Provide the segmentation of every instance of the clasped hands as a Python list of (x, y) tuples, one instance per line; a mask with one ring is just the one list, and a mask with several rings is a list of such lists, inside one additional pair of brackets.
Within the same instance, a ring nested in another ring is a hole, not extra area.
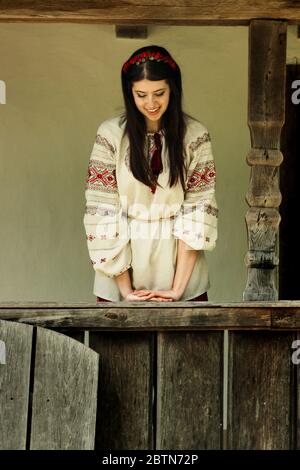
[(182, 294), (177, 291), (173, 289), (167, 290), (143, 290), (132, 290), (123, 300), (130, 301), (175, 301), (179, 300)]

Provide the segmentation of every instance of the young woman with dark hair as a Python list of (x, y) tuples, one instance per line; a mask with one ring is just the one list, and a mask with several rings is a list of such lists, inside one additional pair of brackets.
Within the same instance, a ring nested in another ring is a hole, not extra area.
[(204, 251), (214, 249), (217, 238), (217, 223), (218, 211), (215, 195), (215, 168), (209, 133), (205, 126), (182, 110), (182, 85), (180, 68), (165, 48), (153, 45), (136, 50), (123, 65), (121, 75), (125, 112), (119, 116), (108, 119), (100, 124), (90, 158), (86, 184), (86, 207), (84, 221), (90, 258), (95, 271), (94, 292), (98, 301), (153, 301), (208, 300), (207, 291), (210, 286), (207, 264)]

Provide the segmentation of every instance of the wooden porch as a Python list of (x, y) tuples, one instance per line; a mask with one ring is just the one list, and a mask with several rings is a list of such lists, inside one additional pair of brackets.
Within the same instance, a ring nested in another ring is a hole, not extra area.
[(251, 167), (251, 176), (247, 198), (250, 208), (246, 217), (249, 247), (245, 260), (249, 272), (243, 303), (213, 304), (186, 303), (160, 304), (117, 304), (1, 303), (0, 319), (59, 331), (87, 345), (100, 355), (95, 449), (300, 449), (299, 424), (299, 373), (297, 348), (300, 326), (300, 301), (279, 301), (273, 275), (274, 268), (278, 265), (276, 242), (280, 218), (278, 209), (281, 201), (278, 175), (283, 156), (280, 151), (280, 135), (284, 120), (285, 96), (286, 36), (287, 24), (300, 24), (300, 7), (295, 1), (257, 1), (254, 6), (245, 0), (228, 2), (201, 0), (184, 2), (163, 0), (148, 2), (133, 0), (124, 2), (120, 8), (120, 1), (72, 1), (69, 6), (59, 0), (51, 2), (28, 1), (1, 1), (0, 22), (55, 22), (96, 23), (135, 26), (151, 24), (176, 25), (249, 25), (249, 98), (248, 119), (252, 146), (246, 161)]
[(300, 348), (294, 341), (299, 338), (300, 322), (300, 301), (279, 301), (223, 304), (207, 303), (203, 306), (197, 302), (149, 305), (149, 303), (108, 304), (9, 303), (0, 305), (0, 320), (7, 320), (58, 331), (83, 343), (99, 354), (99, 369), (95, 448), (108, 450), (139, 449), (299, 449), (299, 404), (300, 376), (299, 372)]

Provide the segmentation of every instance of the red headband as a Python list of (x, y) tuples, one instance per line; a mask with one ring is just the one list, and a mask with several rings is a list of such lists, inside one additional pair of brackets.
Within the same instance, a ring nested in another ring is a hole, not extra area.
[(129, 66), (133, 64), (139, 65), (139, 64), (143, 63), (147, 60), (155, 60), (158, 62), (163, 61), (167, 63), (175, 70), (177, 66), (177, 65), (170, 56), (165, 56), (161, 54), (158, 52), (152, 52), (148, 51), (150, 52), (144, 52), (136, 55), (132, 58), (125, 62), (122, 68), (123, 71), (126, 72)]

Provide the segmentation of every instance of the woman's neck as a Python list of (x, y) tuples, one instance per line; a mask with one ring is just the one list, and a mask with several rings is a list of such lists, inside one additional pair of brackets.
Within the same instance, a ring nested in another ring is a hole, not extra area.
[(153, 121), (155, 122), (150, 121), (150, 122), (147, 120), (148, 121), (146, 126), (147, 130), (147, 132), (151, 133), (155, 133), (160, 131), (162, 126), (161, 119), (158, 121)]
[(155, 129), (147, 129), (147, 131), (145, 132), (150, 133), (156, 133), (162, 130), (160, 128), (158, 129), (153, 130)]

